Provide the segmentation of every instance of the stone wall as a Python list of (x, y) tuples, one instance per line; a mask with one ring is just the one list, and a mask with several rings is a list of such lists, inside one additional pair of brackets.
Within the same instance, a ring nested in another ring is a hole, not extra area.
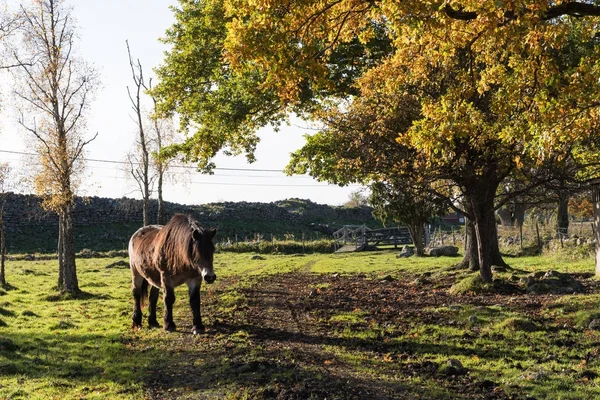
[[(167, 218), (178, 212), (192, 214), (205, 226), (235, 225), (237, 222), (246, 224), (277, 223), (296, 226), (326, 233), (330, 233), (343, 224), (365, 223), (371, 226), (378, 226), (371, 214), (371, 209), (367, 207), (349, 208), (324, 205), (301, 199), (289, 199), (281, 201), (266, 203), (234, 202), (223, 202), (191, 206), (166, 202), (165, 213)], [(117, 199), (94, 197), (81, 197), (76, 200), (73, 219), (75, 226), (94, 226), (114, 223), (141, 224), (142, 218), (142, 201), (128, 198)], [(58, 218), (54, 213), (44, 211), (41, 206), (41, 200), (38, 196), (8, 193), (4, 207), (6, 224), (8, 229), (34, 225), (41, 228), (57, 228)], [(150, 207), (151, 222), (155, 222), (157, 210), (157, 202), (152, 199)]]

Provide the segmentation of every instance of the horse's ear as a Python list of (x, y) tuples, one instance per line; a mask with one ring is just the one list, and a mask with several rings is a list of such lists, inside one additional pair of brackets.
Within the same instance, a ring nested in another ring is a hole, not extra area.
[(202, 236), (199, 230), (193, 229), (193, 238), (197, 241), (201, 241)]
[(211, 228), (209, 231), (210, 237), (213, 238), (215, 237), (217, 230), (215, 228)]

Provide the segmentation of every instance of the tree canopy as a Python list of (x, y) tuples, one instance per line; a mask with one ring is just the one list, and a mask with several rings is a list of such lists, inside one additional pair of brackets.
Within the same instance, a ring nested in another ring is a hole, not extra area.
[(532, 170), (561, 159), (578, 148), (582, 156), (597, 161), (598, 154), (588, 151), (600, 135), (600, 40), (598, 35), (600, 6), (590, 1), (557, 2), (548, 0), (375, 1), (343, 0), (317, 0), (299, 3), (282, 0), (268, 0), (258, 4), (244, 0), (205, 0), (197, 2), (183, 1), (176, 13), (178, 21), (166, 37), (173, 47), (159, 72), (162, 82), (156, 93), (163, 99), (164, 110), (181, 114), (185, 128), (195, 128), (195, 136), (173, 151), (182, 151), (202, 166), (210, 165), (208, 159), (224, 146), (246, 152), (252, 161), (257, 127), (284, 119), (287, 112), (295, 112), (322, 123), (322, 131), (308, 138), (307, 145), (293, 156), (290, 172), (308, 172), (317, 178), (340, 184), (406, 176), (422, 178), (436, 194), (454, 195), (448, 184), (458, 187), (465, 213), (474, 222), (483, 279), (491, 279), (490, 265), (494, 262), (495, 221), (493, 213), (501, 182), (516, 171)]

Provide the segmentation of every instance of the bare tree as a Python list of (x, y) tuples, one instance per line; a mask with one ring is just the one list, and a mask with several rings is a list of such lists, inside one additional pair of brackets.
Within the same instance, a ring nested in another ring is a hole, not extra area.
[[(135, 85), (135, 94), (133, 94), (128, 85), (127, 90), (135, 116), (139, 135), (139, 139), (136, 144), (140, 152), (140, 157), (133, 157), (129, 157), (132, 175), (140, 187), (143, 201), (143, 226), (149, 225), (149, 203), (151, 192), (151, 186), (153, 178), (150, 174), (150, 164), (149, 139), (145, 131), (141, 101), (142, 90), (146, 87), (141, 63), (139, 59), (134, 64), (131, 53), (128, 41), (126, 42), (132, 76), (133, 81)], [(136, 160), (131, 159), (136, 158)]]
[[(164, 158), (161, 153), (164, 147), (176, 142), (176, 130), (172, 118), (160, 118), (157, 109), (157, 101), (155, 97), (151, 95), (153, 103), (153, 112), (150, 117), (153, 123), (153, 140), (154, 144), (153, 159), (157, 177), (157, 197), (158, 201), (157, 220), (157, 224), (165, 224), (165, 218), (163, 194), (163, 187), (167, 172), (174, 159)], [(152, 81), (150, 78), (148, 92), (152, 94)], [(172, 175), (170, 180), (175, 180)]]
[[(19, 18), (16, 16), (9, 13), (8, 11), (0, 9), (0, 44), (8, 39), (15, 31), (19, 25)], [(9, 69), (15, 67), (20, 65), (18, 64), (14, 65), (11, 63), (5, 63), (4, 56), (0, 63), (0, 69)]]
[(75, 294), (80, 292), (77, 280), (72, 216), (75, 194), (83, 167), (83, 150), (98, 134), (87, 140), (83, 138), (85, 123), (84, 116), (89, 107), (92, 95), (97, 86), (97, 73), (82, 60), (76, 57), (74, 44), (76, 36), (70, 7), (62, 0), (32, 0), (28, 6), (21, 6), (19, 16), (21, 20), (19, 45), (13, 52), (13, 60), (20, 66), (15, 69), (16, 95), (21, 101), (21, 117), (18, 122), (33, 136), (40, 169), (33, 181), (37, 193), (43, 196), (43, 206), (59, 215), (58, 259), (59, 263), (58, 290)]

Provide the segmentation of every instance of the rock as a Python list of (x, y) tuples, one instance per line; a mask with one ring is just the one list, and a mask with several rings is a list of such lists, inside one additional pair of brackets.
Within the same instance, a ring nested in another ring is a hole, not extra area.
[(429, 284), (430, 282), (428, 279), (422, 276), (418, 277), (413, 281), (412, 282), (413, 285), (418, 286)]
[(549, 292), (550, 292), (550, 286), (546, 284), (541, 282), (537, 282), (527, 286), (526, 292), (529, 294), (545, 294)]
[(251, 260), (265, 260), (265, 258), (259, 255), (253, 255), (251, 258)]
[(524, 285), (526, 289), (533, 285), (537, 282), (537, 279), (533, 276), (529, 275), (525, 277), (520, 279), (520, 283)]
[(522, 377), (525, 379), (531, 381), (539, 381), (544, 380), (548, 378), (548, 374), (545, 370), (541, 370), (539, 371), (535, 371), (529, 372)]
[(474, 315), (470, 315), (468, 318), (469, 323), (473, 324), (477, 323), (479, 319), (478, 318), (478, 317)]
[(35, 260), (35, 256), (31, 254), (27, 254), (24, 256), (24, 260), (27, 261), (33, 261)]
[(404, 246), (401, 251), (396, 257), (399, 258), (407, 258), (413, 256), (415, 253), (413, 246)]
[(453, 311), (457, 311), (462, 309), (462, 306), (458, 305), (450, 305), (448, 308)]
[(543, 279), (547, 279), (554, 278), (562, 279), (564, 275), (554, 270), (549, 270), (543, 275)]
[(452, 359), (448, 359), (442, 371), (444, 374), (449, 375), (463, 375), (468, 373), (467, 369), (465, 368), (459, 360), (451, 358)]
[(317, 289), (312, 289), (309, 293), (309, 297), (312, 298), (316, 297), (319, 293)]
[(339, 278), (340, 274), (338, 273), (334, 273), (332, 276), (332, 278), (336, 279)]
[(455, 246), (442, 246), (429, 249), (428, 255), (436, 257), (445, 256), (457, 256), (458, 254), (458, 248)]
[(589, 322), (588, 329), (595, 330), (600, 330), (600, 319), (593, 319), (590, 323)]
[(382, 278), (381, 279), (382, 282), (391, 282), (397, 280), (390, 275), (387, 275)]

